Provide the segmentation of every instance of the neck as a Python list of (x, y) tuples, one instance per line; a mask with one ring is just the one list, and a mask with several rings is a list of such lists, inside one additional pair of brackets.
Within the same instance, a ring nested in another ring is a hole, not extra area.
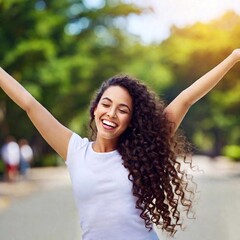
[(109, 152), (113, 151), (117, 149), (117, 142), (116, 142), (112, 140), (105, 139), (101, 140), (97, 138), (95, 142), (93, 144), (93, 150), (97, 152)]

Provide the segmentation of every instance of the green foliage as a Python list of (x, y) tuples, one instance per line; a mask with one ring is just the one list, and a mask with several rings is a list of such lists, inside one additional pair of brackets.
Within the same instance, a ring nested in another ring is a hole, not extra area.
[(43, 167), (58, 166), (63, 165), (63, 162), (61, 158), (56, 154), (45, 154), (44, 156), (39, 158), (40, 159), (35, 160), (33, 164), (34, 167)]
[(5, 170), (5, 166), (4, 162), (0, 159), (0, 179), (4, 174)]
[[(172, 33), (170, 37), (159, 46), (159, 51), (163, 55), (161, 63), (165, 63), (173, 74), (172, 86), (166, 90), (166, 97), (169, 102), (181, 91), (221, 61), (235, 48), (239, 48), (240, 24), (240, 17), (233, 12), (228, 12), (221, 18), (215, 20), (208, 24), (198, 23), (185, 28), (172, 27)], [(240, 103), (239, 92), (240, 88), (239, 73), (239, 66), (236, 67), (230, 71), (219, 85), (198, 103), (193, 106), (183, 122), (182, 127), (188, 136), (194, 143), (199, 151), (213, 155), (221, 154), (221, 148), (227, 144), (240, 144), (240, 135), (236, 136), (236, 129), (240, 121), (239, 111)]]
[(234, 145), (228, 145), (224, 147), (223, 150), (223, 154), (228, 157), (234, 160), (235, 161), (240, 161), (240, 146)]
[[(118, 18), (124, 18), (130, 14), (141, 14), (142, 9), (132, 4), (125, 4), (120, 1), (104, 1), (98, 6), (90, 6), (87, 0), (60, 0), (56, 1), (44, 0), (29, 0), (28, 2), (17, 0), (10, 1), (0, 1), (0, 37), (1, 49), (0, 53), (1, 65), (5, 69), (27, 89), (59, 120), (74, 131), (82, 133), (86, 133), (85, 129), (88, 119), (85, 115), (91, 96), (103, 80), (119, 72), (127, 54), (125, 43), (126, 34), (122, 26), (118, 27)], [(0, 91), (0, 113), (4, 116), (0, 119), (1, 135), (1, 141), (7, 135), (11, 134), (17, 138), (26, 137), (36, 144), (42, 140), (22, 110)], [(50, 150), (45, 146), (38, 147), (38, 151), (48, 152)]]
[[(148, 46), (142, 45), (137, 38), (129, 35), (125, 30), (126, 17), (131, 14), (140, 14), (149, 9), (143, 9), (119, 0), (101, 0), (98, 5), (92, 6), (87, 0), (30, 0), (26, 2), (21, 0), (0, 1), (0, 39), (1, 49), (0, 53), (1, 65), (22, 84), (61, 122), (75, 131), (83, 135), (87, 135), (88, 110), (90, 99), (103, 80), (122, 72), (126, 72), (144, 81), (169, 103), (185, 88), (215, 65), (235, 48), (239, 47), (240, 29), (240, 17), (234, 13), (230, 12), (208, 24), (198, 23), (185, 28), (172, 27), (171, 36), (162, 43)], [(238, 66), (231, 71), (217, 88), (204, 98), (192, 108), (184, 121), (182, 127), (191, 141), (193, 141), (200, 152), (218, 154), (225, 145), (240, 145), (239, 126), (240, 86)], [(18, 138), (24, 137), (30, 139), (32, 143), (38, 147), (38, 152), (51, 153), (22, 110), (11, 101), (4, 93), (0, 90), (0, 140), (10, 133)]]

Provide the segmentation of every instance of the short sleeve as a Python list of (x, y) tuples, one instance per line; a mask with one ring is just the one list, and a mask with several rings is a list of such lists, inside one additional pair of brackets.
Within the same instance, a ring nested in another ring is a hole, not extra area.
[(87, 138), (83, 138), (78, 135), (79, 134), (73, 133), (69, 141), (67, 153), (66, 164), (68, 166), (76, 154), (77, 153), (79, 152), (81, 148), (87, 144), (89, 142)]

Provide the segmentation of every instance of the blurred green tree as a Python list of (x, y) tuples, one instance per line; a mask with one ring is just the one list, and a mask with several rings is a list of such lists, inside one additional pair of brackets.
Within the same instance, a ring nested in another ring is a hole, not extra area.
[[(224, 16), (207, 24), (197, 23), (191, 26), (184, 28), (178, 28), (173, 25), (171, 36), (159, 46), (159, 52), (162, 56), (162, 63), (165, 63), (167, 67), (171, 69), (173, 81), (165, 93), (168, 101), (170, 101), (182, 90), (188, 86), (195, 80), (215, 66), (235, 48), (239, 48), (240, 20), (240, 16), (233, 12), (227, 12)], [(199, 152), (208, 154), (214, 156), (221, 154), (223, 147), (228, 144), (233, 144), (240, 145), (239, 125), (240, 117), (238, 113), (240, 105), (239, 91), (240, 87), (239, 66), (237, 66), (229, 72), (224, 79), (215, 89), (192, 108), (183, 122), (182, 127), (188, 136), (193, 142)]]
[[(222, 17), (207, 24), (199, 23), (184, 28), (172, 27), (171, 37), (158, 44), (143, 45), (139, 39), (128, 34), (125, 28), (128, 15), (133, 14), (140, 14), (150, 9), (143, 9), (131, 4), (126, 4), (119, 0), (100, 0), (92, 2), (85, 0), (30, 0), (26, 2), (22, 0), (12, 0), (6, 1), (0, 0), (0, 37), (1, 49), (0, 53), (1, 65), (20, 82), (58, 119), (73, 130), (84, 135), (88, 132), (86, 127), (88, 119), (87, 109), (92, 95), (104, 79), (121, 72), (126, 72), (144, 81), (168, 102), (169, 102), (196, 79), (213, 67), (235, 48), (239, 46), (238, 40), (240, 36), (240, 17), (233, 12), (228, 12)], [(239, 115), (237, 114), (240, 104), (239, 94), (240, 84), (237, 65), (225, 78), (218, 87), (193, 107), (183, 122), (182, 127), (199, 152), (214, 155), (220, 154), (223, 146), (228, 145), (240, 145), (239, 126)], [(25, 113), (8, 98), (4, 93), (0, 90), (0, 139), (9, 134), (13, 134), (18, 138), (24, 136), (32, 140), (38, 147), (39, 151), (47, 153), (50, 149), (37, 132), (27, 118)]]
[[(44, 0), (30, 0), (26, 1), (20, 0), (13, 0), (9, 1), (0, 1), (0, 37), (1, 49), (0, 53), (1, 65), (22, 84), (58, 119), (64, 124), (70, 127), (75, 131), (85, 133), (87, 118), (85, 113), (91, 96), (96, 88), (103, 80), (120, 71), (121, 65), (126, 57), (127, 50), (125, 44), (126, 31), (124, 29), (125, 18), (130, 14), (141, 14), (144, 10), (132, 4), (126, 4), (121, 1), (113, 1), (103, 0), (95, 1), (94, 5), (85, 0), (60, 0), (56, 1)], [(23, 111), (17, 106), (4, 94), (0, 91), (0, 108), (1, 140), (7, 135), (12, 134), (19, 138), (23, 136), (33, 140), (44, 151), (50, 150), (34, 128)]]

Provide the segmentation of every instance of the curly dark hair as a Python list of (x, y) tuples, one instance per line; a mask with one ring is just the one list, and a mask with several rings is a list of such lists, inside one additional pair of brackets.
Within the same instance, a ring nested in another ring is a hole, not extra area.
[[(104, 82), (91, 103), (90, 110), (91, 119), (89, 124), (92, 131), (91, 139), (95, 140), (97, 132), (94, 120), (94, 110), (106, 89), (112, 86), (120, 86), (127, 89), (133, 101), (133, 112), (131, 124), (119, 138), (117, 149), (121, 155), (123, 160), (123, 165), (128, 169), (129, 173), (128, 178), (133, 183), (132, 194), (137, 197), (136, 208), (141, 210), (140, 218), (144, 219), (146, 228), (151, 229), (153, 223), (165, 230), (173, 237), (178, 227), (182, 228), (182, 219), (180, 219), (180, 208), (186, 211), (188, 216), (192, 209), (192, 204), (195, 190), (193, 186), (188, 184), (192, 181), (192, 176), (187, 174), (181, 167), (182, 161), (186, 162), (186, 158), (190, 152), (190, 146), (182, 135), (178, 134), (172, 134), (173, 124), (168, 119), (164, 111), (165, 106), (164, 102), (157, 97), (155, 93), (151, 91), (142, 83), (138, 80), (127, 75), (117, 75)], [(190, 157), (189, 163), (192, 168)]]

